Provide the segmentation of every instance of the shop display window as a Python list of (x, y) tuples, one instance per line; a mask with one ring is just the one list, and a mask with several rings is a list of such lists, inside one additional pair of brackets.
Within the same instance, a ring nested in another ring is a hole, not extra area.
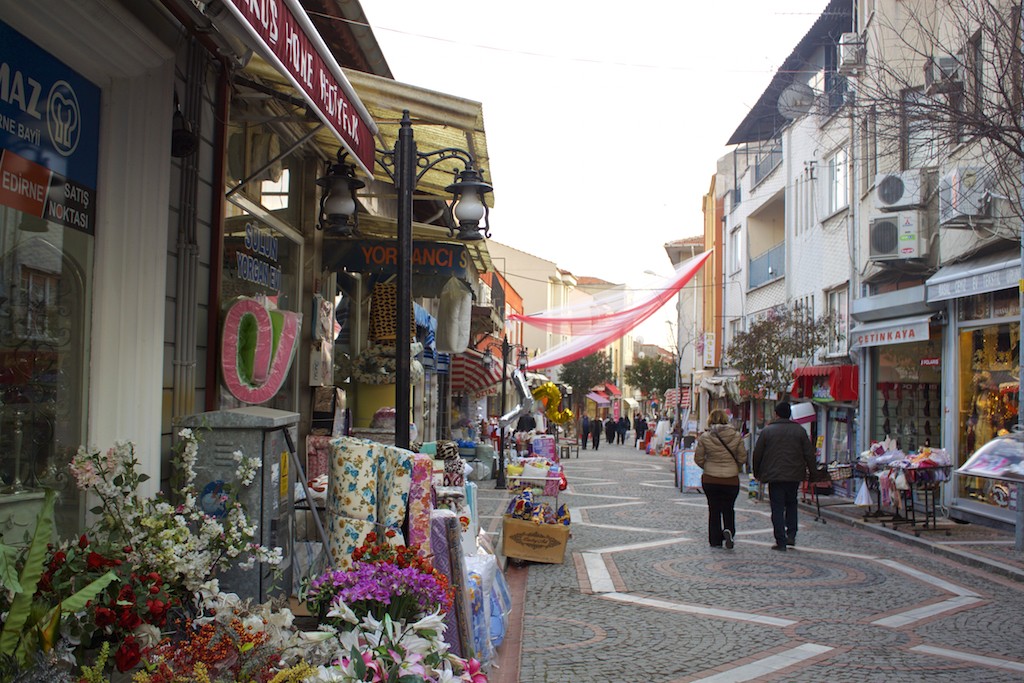
[[(959, 447), (957, 465), (963, 465), (977, 449), (997, 436), (1011, 431), (1017, 425), (1019, 400), (1019, 323), (1006, 322), (959, 331), (959, 380), (960, 392), (958, 410)], [(1006, 483), (995, 479), (960, 475), (958, 479), (958, 495), (1001, 507), (1009, 507), (1010, 501)], [(970, 309), (978, 308), (978, 299), (1001, 301), (1007, 297), (983, 296), (970, 298), (963, 307)], [(1014, 307), (1002, 306), (1000, 310), (1006, 312), (1012, 311)]]
[[(68, 472), (68, 465), (78, 446), (86, 443), (89, 323), (91, 314), (94, 236), (10, 209), (0, 210), (0, 510), (6, 511), (21, 501), (41, 499), (45, 488), (58, 491), (57, 523), (60, 536), (76, 535), (84, 522), (84, 502)], [(0, 533), (3, 529), (5, 515), (0, 513)]]
[(828, 462), (833, 462), (847, 463), (855, 460), (854, 443), (854, 410), (849, 408), (829, 408), (826, 413), (827, 425), (828, 445), (826, 455)]
[(887, 437), (895, 439), (900, 449), (908, 453), (916, 452), (923, 447), (942, 447), (941, 367), (940, 362), (941, 334), (933, 327), (930, 340), (879, 346), (874, 351), (874, 385), (870, 417), (870, 437), (872, 441), (881, 441)]

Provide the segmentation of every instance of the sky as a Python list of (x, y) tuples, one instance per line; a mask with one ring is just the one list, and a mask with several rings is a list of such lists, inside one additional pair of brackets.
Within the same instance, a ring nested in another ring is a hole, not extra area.
[[(725, 144), (765, 89), (777, 69), (825, 8), (828, 0), (720, 0), (708, 4), (679, 0), (634, 0), (624, 5), (576, 0), (360, 0), (395, 80), (482, 102), (495, 204), (490, 216), (492, 239), (552, 261), (578, 276), (589, 276), (641, 290), (658, 284), (645, 270), (668, 276), (673, 272), (663, 244), (702, 233), (702, 196), (708, 192), (718, 159), (729, 151)], [(669, 320), (676, 320), (670, 303), (634, 332), (648, 342), (672, 348)]]

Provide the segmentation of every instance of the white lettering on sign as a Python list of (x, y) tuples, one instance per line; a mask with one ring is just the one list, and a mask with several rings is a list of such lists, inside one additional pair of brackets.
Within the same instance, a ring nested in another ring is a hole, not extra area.
[(287, 65), (291, 68), (293, 74), (303, 82), (307, 88), (313, 88), (313, 54), (311, 50), (304, 49), (304, 42), (290, 24), (285, 23), (285, 30), (287, 34), (285, 38), (285, 56)]
[(260, 24), (267, 33), (268, 39), (271, 44), (276, 44), (279, 38), (278, 27), (278, 18), (279, 14), (276, 0), (248, 0), (248, 7), (249, 11)]
[(37, 202), (42, 202), (46, 195), (46, 187), (14, 173), (4, 170), (0, 176), (0, 187), (16, 194), (33, 200)]
[(268, 232), (260, 229), (258, 226), (252, 223), (246, 223), (245, 232), (244, 244), (246, 248), (255, 252), (256, 254), (268, 257), (275, 261), (279, 261), (279, 244), (278, 239)]
[(39, 82), (29, 77), (24, 76), (20, 70), (11, 70), (10, 65), (5, 62), (0, 64), (0, 100), (12, 105), (16, 105), (24, 113), (37, 119), (42, 119), (42, 115), (39, 109), (39, 100), (42, 88)]

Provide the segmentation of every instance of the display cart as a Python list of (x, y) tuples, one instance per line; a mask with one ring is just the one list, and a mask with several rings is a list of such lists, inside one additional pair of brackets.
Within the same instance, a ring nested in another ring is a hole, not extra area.
[(823, 506), (819, 497), (832, 495), (835, 482), (848, 480), (853, 477), (853, 466), (848, 464), (843, 464), (828, 467), (827, 471), (829, 476), (829, 480), (807, 481), (803, 482), (801, 488), (804, 503), (811, 502), (815, 505), (816, 511), (815, 520), (826, 525), (827, 521), (822, 515), (821, 511), (823, 507), (849, 504), (845, 502), (831, 503)]
[[(890, 525), (893, 530), (905, 525), (911, 527), (915, 536), (919, 538), (921, 531), (943, 530), (947, 536), (951, 534), (949, 525), (939, 525), (937, 511), (942, 482), (949, 481), (952, 465), (940, 465), (936, 466), (912, 468), (888, 468), (891, 473), (904, 475), (908, 488), (898, 490), (901, 506), (904, 511), (903, 515), (896, 514), (889, 521), (882, 521), (882, 526)], [(924, 518), (922, 522), (919, 518), (918, 511), (919, 503)]]
[[(883, 508), (881, 500), (881, 488), (877, 474), (863, 465), (859, 463), (853, 467), (853, 479), (861, 479), (867, 487), (869, 492), (873, 495), (875, 502), (873, 511), (871, 505), (867, 505), (867, 510), (862, 517), (863, 522), (892, 523), (904, 519), (898, 511), (886, 512)], [(855, 485), (855, 490), (859, 487)]]

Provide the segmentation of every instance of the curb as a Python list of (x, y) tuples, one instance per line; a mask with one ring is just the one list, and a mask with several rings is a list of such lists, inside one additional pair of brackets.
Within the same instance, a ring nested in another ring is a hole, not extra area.
[[(852, 527), (869, 531), (909, 545), (927, 549), (931, 552), (979, 569), (1003, 576), (1017, 582), (1024, 583), (1024, 570), (996, 561), (932, 542), (927, 539), (907, 534), (897, 530), (875, 524), (870, 524), (837, 512), (830, 511), (823, 507), (820, 512), (820, 517), (844, 523)], [(812, 504), (800, 502), (801, 508), (813, 514), (818, 514), (817, 508)]]

